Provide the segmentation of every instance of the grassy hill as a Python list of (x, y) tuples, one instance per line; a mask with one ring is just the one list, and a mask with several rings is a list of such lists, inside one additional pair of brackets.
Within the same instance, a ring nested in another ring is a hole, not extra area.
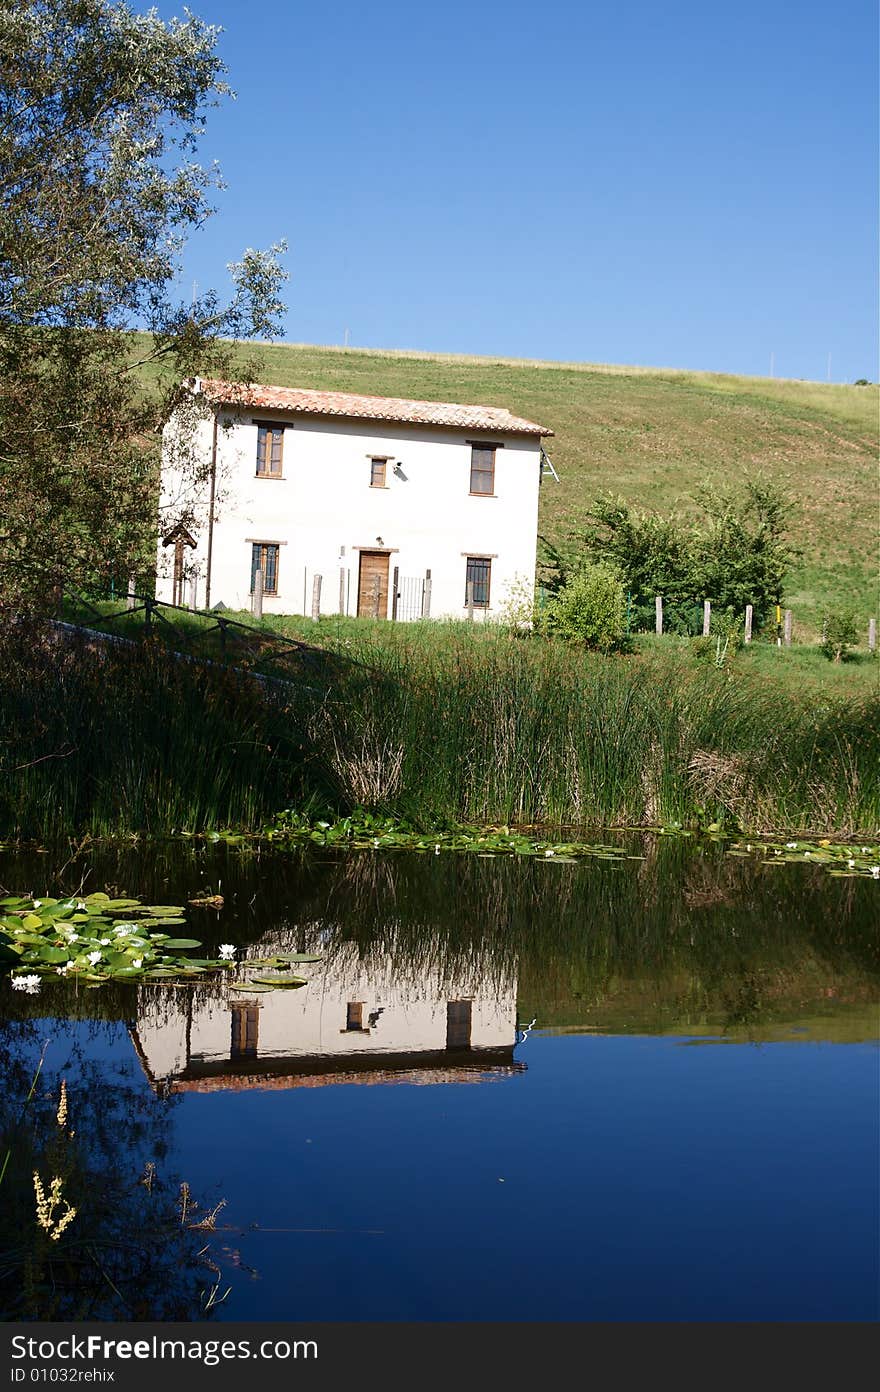
[[(877, 610), (878, 496), (878, 388), (668, 370), (285, 345), (263, 347), (261, 377), (265, 382), (424, 399), (500, 405), (545, 424), (556, 432), (547, 445), (561, 482), (547, 481), (542, 491), (541, 530), (551, 541), (566, 535), (595, 496), (607, 489), (648, 510), (683, 508), (695, 486), (703, 481), (731, 482), (762, 469), (787, 489), (798, 505), (793, 529), (805, 557), (790, 579), (788, 602), (794, 611), (796, 637), (814, 631), (819, 608), (827, 603), (854, 608), (863, 628)], [(242, 360), (252, 353), (253, 345), (242, 345)]]

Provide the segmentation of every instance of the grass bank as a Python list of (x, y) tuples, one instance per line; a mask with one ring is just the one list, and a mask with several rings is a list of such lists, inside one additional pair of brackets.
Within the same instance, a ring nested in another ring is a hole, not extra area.
[(156, 640), (135, 646), (91, 645), (9, 629), (0, 644), (0, 835), (25, 837), (262, 828), (284, 808), (338, 816), (363, 806), (427, 829), (455, 824), (564, 826), (721, 825), (755, 833), (793, 831), (873, 836), (880, 827), (880, 786), (876, 778), (880, 707), (874, 688), (856, 696), (802, 691), (735, 664), (721, 671), (670, 648), (625, 658), (592, 656), (555, 641), (519, 640), (458, 625), (412, 647), (378, 644), (367, 635), (346, 640), (353, 662), (308, 670), (287, 683), (266, 683), (227, 667), (175, 660)]

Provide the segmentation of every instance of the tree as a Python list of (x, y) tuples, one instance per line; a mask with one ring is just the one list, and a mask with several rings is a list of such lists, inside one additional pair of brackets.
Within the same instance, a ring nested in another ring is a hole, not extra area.
[(634, 511), (624, 499), (608, 496), (595, 500), (579, 536), (566, 547), (546, 548), (557, 575), (550, 588), (561, 588), (586, 560), (609, 563), (618, 569), (637, 619), (654, 612), (654, 597), (664, 597), (667, 627), (685, 627), (701, 620), (703, 600), (709, 599), (714, 608), (742, 613), (749, 602), (753, 605), (756, 624), (764, 621), (772, 605), (782, 600), (786, 573), (799, 552), (788, 542), (790, 503), (774, 483), (760, 477), (747, 480), (739, 492), (704, 485), (695, 495), (696, 510), (690, 517), (675, 513), (665, 517)]
[(609, 652), (623, 646), (625, 625), (625, 598), (619, 570), (607, 562), (584, 565), (570, 576), (548, 606), (544, 621), (549, 631), (598, 651)]
[(184, 376), (224, 371), (231, 338), (271, 335), (280, 321), (281, 243), (265, 252), (249, 250), (230, 269), (234, 289), (227, 303), (210, 291), (188, 305), (175, 301), (174, 286), (186, 237), (211, 215), (210, 192), (222, 185), (218, 170), (201, 166), (195, 155), (208, 109), (230, 93), (216, 46), (219, 30), (192, 16), (167, 22), (110, 0), (0, 0), (0, 606), (17, 609), (46, 606), (63, 583), (99, 586), (138, 567), (154, 545), (157, 493), (158, 426), (167, 417)]

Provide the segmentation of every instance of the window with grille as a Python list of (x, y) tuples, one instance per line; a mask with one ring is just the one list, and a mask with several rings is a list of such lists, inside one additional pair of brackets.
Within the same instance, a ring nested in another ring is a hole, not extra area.
[(243, 1002), (234, 1002), (231, 1007), (232, 1016), (230, 1057), (232, 1060), (258, 1056), (259, 1008), (255, 1004)]
[(279, 544), (273, 543), (253, 543), (252, 548), (251, 583), (250, 592), (254, 593), (256, 582), (256, 577), (258, 570), (262, 573), (262, 590), (264, 595), (276, 595), (278, 590), (278, 582)]
[(473, 444), (472, 446), (470, 480), (470, 493), (485, 496), (490, 496), (494, 494), (495, 461), (496, 445)]
[(370, 483), (371, 487), (385, 488), (386, 484), (386, 467), (387, 461), (383, 458), (376, 457), (371, 459), (371, 474)]
[(256, 475), (260, 477), (281, 477), (284, 426), (268, 423), (258, 423)]
[[(466, 568), (465, 605), (472, 603), (476, 607), (488, 607), (489, 603), (491, 572), (491, 559), (481, 557), (468, 557)], [(471, 599), (471, 586), (473, 586), (473, 591)]]

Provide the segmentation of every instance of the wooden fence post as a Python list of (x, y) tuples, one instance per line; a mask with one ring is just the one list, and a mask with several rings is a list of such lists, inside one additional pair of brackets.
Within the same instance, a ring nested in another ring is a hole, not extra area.
[(792, 625), (793, 617), (791, 609), (787, 609), (784, 613), (784, 626), (783, 631), (784, 645), (790, 648), (792, 641)]
[(133, 574), (129, 576), (126, 600), (126, 610), (129, 611), (133, 609), (135, 605), (135, 577)]
[(744, 642), (747, 644), (751, 643), (752, 637), (753, 607), (750, 603), (745, 608), (745, 627)]
[(426, 569), (423, 588), (422, 607), (422, 618), (426, 618), (430, 617), (431, 605), (432, 574), (430, 568)]
[(655, 596), (655, 629), (657, 635), (662, 635), (663, 631), (663, 601), (661, 596)]
[(373, 592), (372, 599), (372, 603), (373, 617), (378, 620), (380, 616), (380, 603), (381, 581), (381, 577), (377, 574), (373, 576), (372, 585)]
[(877, 647), (877, 619), (872, 617), (869, 621), (868, 632), (868, 648), (870, 652), (875, 652)]
[(197, 577), (194, 573), (190, 578), (189, 587), (189, 608), (194, 612), (197, 607)]
[(341, 615), (345, 615), (346, 611), (346, 593), (345, 568), (340, 565), (339, 572), (339, 611)]
[(468, 621), (473, 622), (474, 618), (474, 581), (468, 581), (466, 587), (466, 593), (467, 613)]
[(311, 609), (311, 616), (314, 621), (318, 620), (320, 613), (321, 600), (322, 578), (321, 574), (315, 574), (313, 578)]
[(263, 604), (263, 575), (261, 566), (258, 565), (254, 574), (254, 583), (251, 608), (253, 617), (258, 620), (262, 620)]
[(711, 604), (709, 600), (704, 600), (703, 611), (703, 636), (707, 636), (710, 634), (711, 616)]
[(152, 612), (155, 601), (149, 598), (145, 598), (144, 627), (146, 633), (149, 634), (152, 628)]
[(398, 602), (399, 570), (399, 566), (393, 567), (393, 579), (392, 608), (391, 617), (393, 622), (397, 620), (398, 612)]

